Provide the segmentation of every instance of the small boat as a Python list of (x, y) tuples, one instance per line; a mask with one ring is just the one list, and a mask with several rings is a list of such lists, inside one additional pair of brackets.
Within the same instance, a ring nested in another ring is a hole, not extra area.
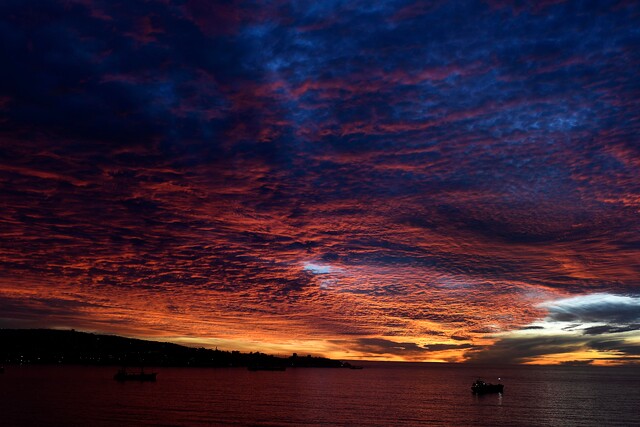
[(251, 371), (284, 371), (286, 370), (286, 366), (264, 366), (260, 365), (256, 366), (257, 365), (250, 365), (252, 366), (248, 366), (248, 370)]
[(347, 362), (342, 362), (340, 366), (343, 368), (346, 368), (355, 370), (359, 370), (363, 369), (363, 366), (359, 365), (352, 365), (351, 363)]
[(156, 381), (157, 372), (145, 373), (143, 369), (138, 372), (129, 372), (126, 368), (122, 368), (114, 375), (114, 379), (118, 381)]
[(471, 387), (472, 393), (476, 394), (493, 393), (502, 393), (504, 388), (503, 384), (495, 384), (487, 383), (480, 379), (478, 379), (473, 383)]

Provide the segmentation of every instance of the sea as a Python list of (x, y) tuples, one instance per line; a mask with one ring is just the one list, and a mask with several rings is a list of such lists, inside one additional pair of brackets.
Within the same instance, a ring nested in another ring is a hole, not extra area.
[[(6, 366), (0, 377), (0, 426), (286, 426), (631, 426), (640, 426), (640, 367), (555, 366), (476, 366), (453, 364), (363, 363), (363, 370), (324, 368), (290, 368), (285, 371), (251, 371), (241, 368), (146, 368), (158, 372), (157, 382), (118, 382), (113, 379), (116, 367), (51, 366)], [(488, 382), (501, 382), (504, 386), (503, 394), (472, 395), (470, 385), (479, 377)]]

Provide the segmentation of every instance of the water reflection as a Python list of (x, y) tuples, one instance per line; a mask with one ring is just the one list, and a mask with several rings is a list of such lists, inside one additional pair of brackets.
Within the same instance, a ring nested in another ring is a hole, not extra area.
[[(557, 368), (512, 367), (508, 373), (507, 396), (497, 393), (473, 395), (468, 387), (476, 368), (450, 365), (400, 365), (369, 365), (363, 370), (327, 369), (288, 369), (284, 372), (250, 372), (245, 369), (229, 369), (163, 368), (156, 383), (129, 382), (124, 385), (113, 380), (113, 368), (53, 367), (19, 367), (7, 369), (0, 382), (0, 411), (3, 425), (59, 426), (64, 425), (176, 425), (202, 426), (219, 425), (278, 425), (315, 426), (328, 425), (412, 427), (416, 425), (482, 425), (500, 426), (527, 425), (533, 426), (567, 425), (567, 419), (580, 426), (623, 425), (640, 425), (640, 414), (636, 410), (640, 395), (640, 371), (631, 369)], [(495, 375), (497, 368), (485, 367), (482, 374)]]
[(485, 405), (493, 405), (502, 406), (503, 402), (503, 393), (492, 393), (488, 394), (472, 394), (475, 403)]

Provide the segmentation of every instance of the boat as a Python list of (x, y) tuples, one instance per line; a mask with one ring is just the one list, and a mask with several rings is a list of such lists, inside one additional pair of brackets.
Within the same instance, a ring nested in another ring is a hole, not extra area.
[(118, 381), (156, 381), (157, 372), (145, 373), (143, 369), (138, 372), (129, 372), (126, 368), (122, 368), (114, 375), (114, 379)]
[(252, 366), (248, 366), (248, 370), (251, 371), (284, 371), (286, 370), (286, 366), (264, 366), (260, 365), (256, 366), (257, 365), (250, 365)]
[(504, 388), (504, 384), (495, 384), (487, 383), (480, 379), (477, 379), (471, 386), (472, 393), (476, 394), (495, 393), (502, 393)]
[(359, 365), (352, 365), (351, 363), (347, 362), (342, 362), (340, 366), (343, 368), (345, 368), (355, 370), (359, 370), (363, 369), (363, 366)]

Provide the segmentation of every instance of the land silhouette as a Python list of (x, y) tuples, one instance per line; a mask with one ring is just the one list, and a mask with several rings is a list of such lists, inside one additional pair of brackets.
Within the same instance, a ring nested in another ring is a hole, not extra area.
[(281, 367), (308, 367), (349, 368), (353, 366), (348, 363), (321, 357), (299, 356), (295, 353), (287, 358), (256, 352), (247, 353), (214, 349), (188, 347), (172, 343), (135, 339), (112, 335), (95, 334), (70, 330), (30, 329), (0, 329), (0, 364), (39, 364), (145, 366), (186, 367), (258, 367), (262, 368)]

